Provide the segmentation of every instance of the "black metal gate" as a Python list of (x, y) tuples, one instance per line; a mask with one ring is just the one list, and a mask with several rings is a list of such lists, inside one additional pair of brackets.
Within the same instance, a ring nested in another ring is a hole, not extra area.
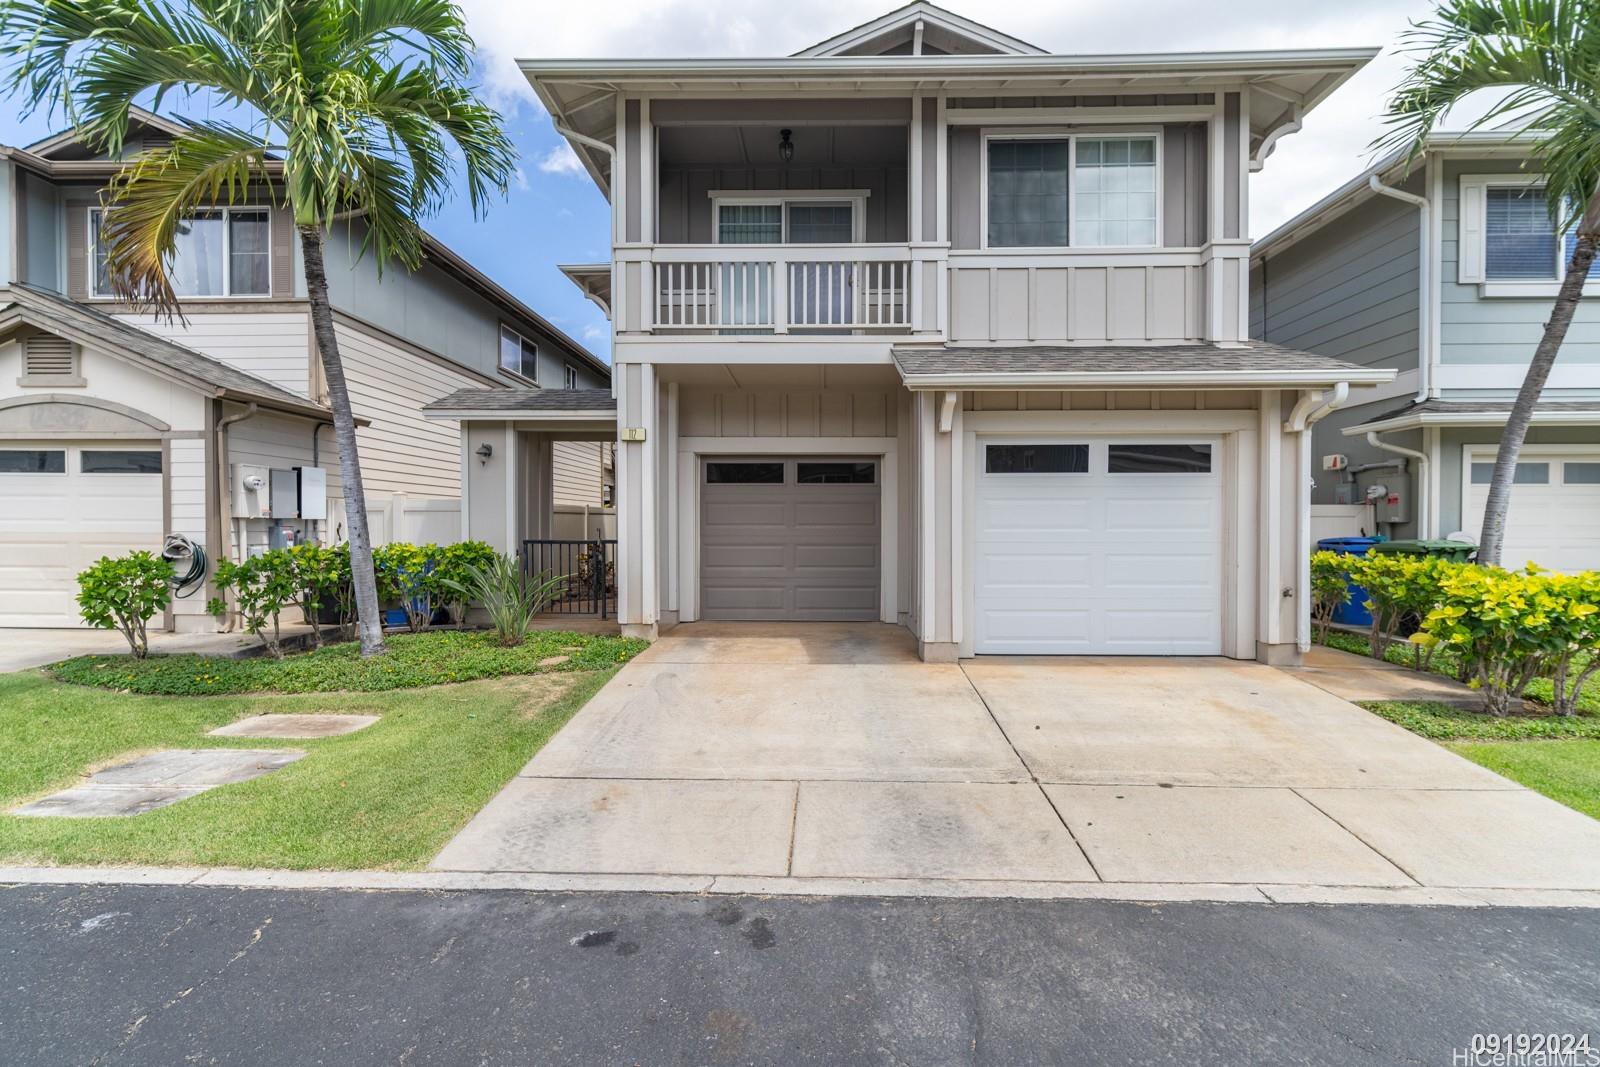
[(567, 577), (565, 591), (550, 604), (546, 611), (557, 614), (589, 615), (604, 619), (615, 615), (615, 539), (591, 540), (523, 540), (522, 545), (522, 563), (527, 572)]

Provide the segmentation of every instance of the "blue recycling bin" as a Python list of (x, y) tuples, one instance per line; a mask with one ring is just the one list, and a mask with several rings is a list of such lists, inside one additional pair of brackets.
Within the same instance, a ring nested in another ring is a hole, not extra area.
[[(1350, 599), (1334, 611), (1333, 618), (1334, 623), (1356, 626), (1370, 626), (1372, 621), (1370, 613), (1365, 606), (1367, 594), (1363, 587), (1349, 581)], [(1317, 544), (1318, 549), (1353, 555), (1365, 555), (1382, 539), (1365, 537), (1338, 537), (1321, 539)]]

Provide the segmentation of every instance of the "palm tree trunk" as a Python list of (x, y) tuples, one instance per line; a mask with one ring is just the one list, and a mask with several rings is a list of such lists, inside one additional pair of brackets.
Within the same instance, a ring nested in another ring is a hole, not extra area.
[(296, 225), (301, 239), (312, 326), (323, 368), (332, 412), (344, 497), (349, 538), (351, 574), (357, 608), (361, 654), (366, 657), (385, 653), (370, 536), (357, 447), (356, 428), (331, 313), (323, 249), (323, 233), (320, 225)]
[(1477, 558), (1479, 563), (1494, 566), (1501, 565), (1505, 526), (1516, 464), (1538, 402), (1575, 313), (1596, 252), (1596, 227), (1592, 219), (1600, 208), (1600, 195), (1591, 201), (1551, 314), (1503, 430), (1486, 502), (1484, 519)]

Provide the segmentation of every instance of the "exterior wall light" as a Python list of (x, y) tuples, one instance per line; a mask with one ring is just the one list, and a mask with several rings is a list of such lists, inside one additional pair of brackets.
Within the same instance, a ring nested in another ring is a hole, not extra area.
[(481, 463), (486, 464), (493, 454), (493, 446), (486, 442), (479, 445), (475, 452), (479, 458)]
[(794, 157), (795, 147), (792, 139), (792, 130), (787, 128), (780, 131), (780, 142), (778, 150), (781, 161), (786, 165), (792, 163)]

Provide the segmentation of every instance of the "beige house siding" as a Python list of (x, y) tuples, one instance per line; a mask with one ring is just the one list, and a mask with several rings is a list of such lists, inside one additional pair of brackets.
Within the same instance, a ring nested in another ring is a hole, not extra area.
[(679, 433), (688, 437), (886, 437), (896, 435), (898, 407), (894, 399), (899, 390), (835, 390), (795, 391), (779, 389), (726, 390), (684, 389), (680, 394)]
[(310, 394), (310, 374), (308, 316), (304, 311), (204, 313), (186, 310), (186, 320), (167, 321), (147, 314), (122, 314), (117, 317), (142, 329), (215, 358), (300, 395)]
[(484, 386), (484, 378), (451, 368), (408, 347), (341, 320), (336, 325), (355, 414), (371, 423), (358, 431), (358, 444), (368, 493), (396, 493), (439, 498), (460, 497), (460, 444), (458, 423), (425, 420), (420, 410), (424, 405), (455, 390)]
[(581, 441), (557, 441), (552, 443), (554, 504), (558, 507), (602, 506), (604, 502), (603, 493), (604, 472), (603, 468), (605, 444), (601, 442)]

